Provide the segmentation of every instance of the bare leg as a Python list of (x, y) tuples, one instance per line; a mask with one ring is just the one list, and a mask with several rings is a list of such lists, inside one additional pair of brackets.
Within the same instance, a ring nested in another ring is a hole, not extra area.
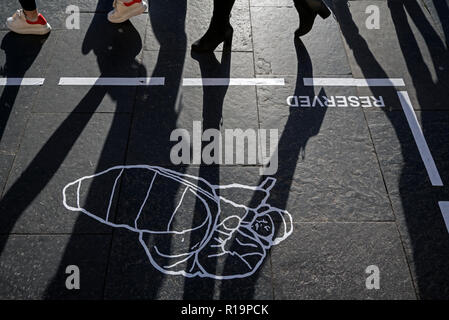
[(38, 13), (37, 8), (36, 10), (28, 11), (29, 10), (24, 10), (25, 16), (26, 16), (28, 20), (32, 21), (36, 21), (38, 18)]

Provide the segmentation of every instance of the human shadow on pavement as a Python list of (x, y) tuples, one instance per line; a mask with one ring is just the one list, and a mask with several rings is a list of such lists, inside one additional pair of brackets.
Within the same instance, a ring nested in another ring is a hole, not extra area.
[[(443, 299), (449, 297), (449, 275), (446, 271), (449, 267), (449, 238), (441, 212), (438, 207), (438, 199), (435, 195), (441, 195), (439, 188), (432, 188), (424, 166), (402, 110), (393, 111), (384, 109), (385, 119), (389, 121), (399, 141), (402, 163), (393, 163), (381, 162), (382, 172), (385, 178), (393, 209), (404, 246), (418, 296), (424, 299)], [(417, 112), (424, 135), (435, 158), (437, 167), (445, 166), (440, 155), (447, 154), (447, 138), (445, 143), (440, 133), (447, 131), (447, 116), (440, 112), (435, 112), (433, 102), (442, 103), (441, 96), (447, 94), (447, 72), (436, 69), (436, 74), (432, 75), (424, 60), (406, 15), (407, 12), (423, 37), (435, 66), (447, 66), (448, 61), (445, 57), (444, 46), (433, 28), (424, 15), (420, 5), (415, 1), (388, 1), (388, 5), (408, 72), (410, 73), (418, 102), (423, 112)], [(336, 14), (345, 40), (352, 51), (355, 59), (365, 78), (389, 78), (388, 74), (371, 51), (367, 42), (360, 33), (345, 0), (335, 2)], [(396, 88), (387, 88), (371, 87), (374, 96), (397, 96)], [(441, 132), (436, 128), (439, 118), (443, 119), (446, 129)], [(382, 141), (383, 145), (389, 141)], [(377, 115), (371, 112), (371, 116)]]
[[(286, 210), (288, 200), (290, 195), (290, 191), (298, 162), (303, 158), (307, 157), (306, 149), (309, 139), (319, 134), (327, 108), (322, 108), (290, 108), (290, 113), (279, 140), (277, 150), (279, 164), (277, 172), (271, 176), (277, 180), (276, 184), (271, 191), (271, 195), (269, 199), (270, 204), (282, 210)], [(230, 280), (224, 281), (221, 285), (220, 298), (225, 300), (246, 299), (251, 299), (255, 298), (256, 288), (261, 276), (262, 270), (270, 270), (270, 261), (271, 257), (269, 253), (265, 260), (256, 272), (247, 278)], [(313, 98), (316, 94), (313, 87), (304, 85), (303, 78), (313, 76), (313, 67), (310, 57), (306, 48), (300, 39), (296, 38), (294, 40), (298, 64), (295, 92), (291, 95), (298, 96), (306, 96)], [(223, 272), (232, 273), (237, 266), (232, 259), (226, 259)], [(282, 220), (274, 220), (274, 229), (275, 235), (281, 230)], [(256, 206), (260, 200), (255, 193), (250, 201), (250, 206)], [(230, 250), (238, 250), (239, 243), (236, 241), (231, 244)], [(262, 175), (258, 183), (262, 183), (267, 177)], [(326, 95), (325, 91), (321, 90), (318, 95), (322, 96)], [(273, 274), (268, 272), (269, 277)]]
[[(113, 99), (116, 92), (105, 86), (93, 86), (86, 95), (52, 135), (16, 181), (5, 194), (0, 203), (1, 213), (0, 218), (2, 232), (8, 234), (12, 229), (24, 210), (28, 207), (46, 186), (56, 173), (106, 94), (110, 94)], [(99, 65), (102, 72), (101, 76), (107, 77), (117, 75), (113, 68), (119, 62), (122, 67), (119, 74), (123, 76), (124, 69), (134, 70), (137, 65), (130, 65), (137, 62), (133, 59), (140, 52), (141, 44), (140, 36), (130, 23), (123, 25), (127, 35), (119, 40), (113, 35), (119, 34), (118, 27), (109, 25), (104, 15), (95, 15), (90, 27), (91, 32), (95, 29), (95, 35), (85, 42), (83, 50), (87, 47), (91, 47), (97, 56)], [(113, 45), (114, 41), (127, 41), (126, 49), (115, 55), (111, 55), (108, 46)], [(81, 111), (89, 116), (82, 118), (77, 114)], [(115, 133), (113, 123), (110, 131), (112, 137)], [(3, 241), (0, 245), (0, 253), (4, 249)], [(118, 105), (127, 101), (117, 101)]]
[[(152, 0), (149, 12), (150, 22), (154, 37), (148, 40), (154, 42), (145, 44), (152, 51), (144, 51), (143, 56), (144, 64), (154, 66), (151, 77), (165, 77), (165, 86), (138, 87), (127, 151), (125, 165), (147, 165), (167, 167), (173, 166), (170, 157), (171, 147), (176, 143), (170, 141), (171, 132), (176, 129), (180, 111), (183, 107), (182, 100), (182, 81), (187, 48), (187, 37), (185, 31), (185, 22), (187, 7), (187, 2), (183, 0), (164, 1), (160, 0)], [(104, 298), (109, 299), (160, 299), (161, 289), (167, 276), (152, 266), (136, 234), (123, 229), (114, 229), (112, 246), (105, 283)], [(142, 202), (142, 193), (148, 190), (148, 177), (140, 173), (129, 172), (122, 179), (115, 223), (125, 223), (134, 219)], [(151, 201), (148, 201), (149, 210), (141, 215), (149, 218), (145, 221), (155, 228), (162, 228), (167, 217), (160, 216), (168, 212), (174, 212), (179, 200), (177, 196), (182, 185), (160, 180), (160, 176), (151, 189)], [(155, 247), (162, 252), (171, 252), (173, 239), (170, 235), (162, 236), (145, 234), (142, 240), (146, 245)], [(176, 166), (175, 170), (181, 174), (186, 171), (186, 166)], [(158, 263), (165, 266), (169, 260), (161, 257)], [(155, 39), (159, 47), (157, 52), (153, 46)]]
[[(227, 84), (222, 86), (203, 86), (202, 129), (203, 134), (207, 129), (213, 129), (220, 130), (222, 126), (223, 106), (225, 97), (229, 87)], [(221, 61), (218, 61), (214, 53), (202, 54), (198, 54), (192, 53), (192, 57), (199, 62), (201, 73), (201, 78), (230, 78), (231, 58), (231, 51), (225, 48), (222, 54)], [(213, 299), (215, 290), (215, 280), (210, 278), (201, 279), (197, 278), (186, 278), (184, 284), (183, 299), (187, 300), (196, 299)], [(209, 165), (202, 163), (199, 169), (199, 177), (206, 179), (212, 184), (216, 185), (220, 185), (220, 169), (219, 164), (215, 164)], [(192, 227), (199, 225), (204, 218), (200, 209), (202, 204), (199, 198), (196, 202), (192, 220)], [(215, 274), (217, 258), (209, 258), (206, 265), (202, 266), (210, 273)], [(193, 233), (189, 240), (191, 248), (201, 241), (201, 234), (197, 234)], [(216, 248), (208, 251), (209, 256), (217, 253), (218, 249)], [(201, 151), (210, 142), (202, 141)], [(217, 193), (219, 197), (219, 190)]]
[[(82, 53), (86, 55), (92, 51), (95, 55), (101, 73), (100, 77), (134, 77), (138, 75), (146, 77), (145, 67), (137, 60), (142, 48), (142, 39), (135, 27), (128, 21), (122, 24), (114, 25), (109, 23), (104, 14), (96, 14), (93, 18), (84, 39), (82, 46)], [(97, 298), (102, 297), (104, 280), (105, 265), (101, 266), (97, 265), (89, 266), (88, 261), (95, 253), (95, 249), (81, 245), (79, 235), (86, 232), (86, 225), (93, 223), (87, 216), (81, 214), (74, 224), (72, 234), (66, 245), (65, 250), (53, 279), (46, 289), (45, 299), (90, 298)], [(59, 147), (60, 154), (55, 159), (50, 170), (44, 170), (45, 175), (57, 170), (64, 158), (64, 154), (68, 153), (78, 137), (82, 132), (104, 98), (108, 95), (116, 102), (116, 110), (126, 110), (130, 103), (133, 108), (133, 101), (130, 101), (128, 91), (135, 93), (135, 87), (93, 86), (43, 148), (39, 154), (43, 154), (56, 144), (64, 145), (64, 148)], [(95, 172), (102, 171), (115, 164), (114, 161), (124, 162), (125, 150), (119, 149), (124, 147), (119, 137), (129, 131), (124, 131), (123, 118), (115, 114), (103, 146), (101, 155), (97, 163)], [(65, 287), (66, 267), (73, 264), (79, 265), (82, 260), (86, 265), (80, 265), (81, 271), (84, 267), (82, 282), (84, 289), (81, 293), (72, 292)], [(84, 206), (92, 210), (98, 209), (102, 204), (94, 182), (90, 187), (89, 191), (85, 198)], [(75, 116), (78, 109), (88, 116), (81, 118)], [(40, 163), (39, 155), (33, 162)], [(122, 155), (118, 160), (117, 154)], [(81, 173), (83, 168), (79, 168)]]
[[(115, 88), (104, 86), (93, 86), (75, 108), (54, 132), (42, 147), (21, 175), (5, 194), (0, 204), (2, 214), (0, 218), (3, 233), (9, 234), (20, 216), (42, 191), (55, 175), (106, 95), (110, 95), (112, 99), (116, 100), (118, 109), (124, 104), (129, 103)], [(106, 15), (95, 15), (83, 43), (82, 54), (86, 54), (91, 50), (96, 54), (102, 77), (118, 77), (135, 76), (138, 69), (140, 74), (145, 74), (144, 67), (136, 60), (136, 56), (141, 52), (142, 42), (137, 31), (130, 22), (119, 25), (111, 25), (106, 19)], [(72, 235), (67, 245), (58, 270), (52, 282), (46, 290), (45, 298), (60, 298), (72, 297), (81, 298), (75, 293), (70, 293), (65, 287), (65, 268), (82, 256), (82, 248), (75, 248), (76, 236)], [(102, 155), (97, 165), (97, 171), (111, 165), (108, 161), (115, 158), (117, 137), (123, 134), (123, 124), (115, 116), (102, 151)], [(83, 282), (87, 287), (103, 278), (102, 270), (92, 272), (86, 272)], [(86, 225), (93, 223), (82, 215), (77, 220), (73, 229), (73, 234), (82, 233)], [(86, 289), (86, 298), (98, 295), (98, 291)], [(0, 252), (3, 250), (8, 238), (5, 238), (0, 245)], [(93, 196), (88, 198), (87, 202), (94, 204), (95, 200)], [(83, 112), (84, 116), (80, 118), (79, 111)]]
[(438, 14), (438, 19), (441, 24), (445, 38), (445, 42), (447, 47), (449, 47), (449, 5), (447, 1), (433, 0), (432, 0), (437, 16)]

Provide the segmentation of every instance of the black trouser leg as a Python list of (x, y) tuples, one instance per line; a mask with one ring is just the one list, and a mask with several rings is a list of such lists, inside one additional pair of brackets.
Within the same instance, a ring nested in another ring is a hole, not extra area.
[(235, 0), (214, 0), (214, 5), (213, 16), (207, 32), (201, 39), (195, 42), (192, 46), (192, 50), (198, 52), (213, 52), (220, 43), (225, 42), (229, 43), (232, 38), (233, 29), (230, 25), (230, 16)]
[(224, 26), (229, 24), (229, 19), (235, 0), (214, 0), (214, 8), (212, 21), (217, 24), (224, 27)]
[(19, 0), (20, 3), (23, 9), (27, 11), (33, 11), (37, 9), (36, 1), (34, 0)]

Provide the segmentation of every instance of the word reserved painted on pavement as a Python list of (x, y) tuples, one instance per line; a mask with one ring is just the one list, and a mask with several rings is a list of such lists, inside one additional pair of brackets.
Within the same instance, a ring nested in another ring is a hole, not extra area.
[(372, 96), (309, 96), (289, 96), (286, 101), (288, 106), (293, 107), (361, 107), (365, 108), (374, 107), (385, 107), (384, 98), (381, 96), (378, 97)]

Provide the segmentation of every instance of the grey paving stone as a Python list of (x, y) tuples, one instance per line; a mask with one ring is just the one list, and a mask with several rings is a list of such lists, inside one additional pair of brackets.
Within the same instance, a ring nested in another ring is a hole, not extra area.
[(449, 265), (449, 260), (446, 254), (449, 246), (449, 235), (447, 230), (440, 210), (438, 204), (439, 199), (426, 189), (410, 191), (409, 183), (415, 183), (417, 180), (415, 176), (404, 168), (399, 183), (399, 194), (391, 196), (392, 205), (394, 209), (402, 239), (418, 293), (421, 299), (447, 299), (449, 295), (448, 285), (449, 281), (449, 277), (446, 271)]
[[(163, 274), (153, 267), (139, 242), (137, 234), (125, 230), (115, 233), (110, 265), (107, 281), (106, 298), (114, 298), (189, 299), (273, 299), (270, 263), (267, 256), (260, 270), (253, 275), (244, 279), (224, 280), (218, 280), (195, 278), (187, 279), (182, 276), (168, 275)], [(262, 181), (257, 168), (241, 167), (204, 167), (191, 167), (187, 170), (179, 167), (171, 168), (179, 172), (201, 177), (214, 184), (226, 185), (232, 183), (237, 183), (253, 186), (257, 185)], [(159, 224), (168, 220), (163, 217), (169, 211), (174, 209), (182, 191), (181, 185), (159, 178), (153, 185), (149, 199), (151, 203), (146, 203), (153, 209), (149, 214), (157, 216), (152, 223)], [(142, 185), (150, 177), (145, 177), (143, 172), (128, 172), (127, 181), (122, 183), (121, 199), (117, 215), (117, 223), (124, 223), (134, 220), (139, 205), (135, 198), (142, 198), (142, 190), (147, 190)], [(253, 207), (260, 201), (260, 196), (257, 192), (240, 190), (221, 192), (220, 194), (237, 203)], [(242, 272), (242, 266), (235, 265), (230, 258), (214, 260), (203, 267), (211, 273), (213, 269), (218, 276), (232, 272)], [(155, 239), (158, 249), (165, 252), (181, 252), (182, 246), (178, 239), (165, 236), (159, 239)], [(197, 210), (192, 210), (183, 224), (187, 228), (194, 226), (193, 221), (198, 218)], [(220, 214), (223, 218), (230, 214), (229, 208), (222, 204)], [(192, 244), (195, 239), (193, 235), (186, 235), (184, 242)], [(232, 246), (237, 246), (238, 242), (233, 242)]]
[[(160, 0), (151, 1), (151, 8), (149, 12), (150, 18), (150, 23), (146, 37), (145, 50), (178, 50), (185, 51), (186, 47), (190, 52), (190, 47), (192, 43), (200, 38), (206, 31), (209, 25), (212, 14), (213, 1), (200, 1), (196, 0), (187, 2), (178, 0), (168, 2)], [(249, 5), (249, 0), (237, 0), (232, 12), (231, 23), (234, 29), (234, 34), (232, 46), (232, 50), (237, 51), (252, 51), (252, 44)], [(222, 50), (222, 44), (216, 50)]]
[(0, 155), (0, 196), (3, 192), (4, 187), (6, 184), (7, 178), (8, 178), (11, 167), (14, 160), (14, 156), (8, 155)]
[[(275, 175), (282, 184), (272, 197), (274, 201), (297, 214), (295, 221), (377, 221), (392, 220), (393, 217), (380, 170), (362, 109), (358, 108), (290, 108), (286, 106), (286, 97), (293, 94), (309, 96), (320, 95), (328, 95), (327, 89), (296, 87), (296, 83), (288, 77), (286, 89), (266, 88), (258, 89), (258, 96), (261, 101), (260, 114), (261, 128), (275, 128), (279, 130), (279, 142), (278, 146), (279, 168)], [(355, 94), (335, 88), (328, 93), (339, 95)]]
[[(416, 1), (381, 1), (376, 4), (380, 10), (381, 24), (380, 29), (367, 29), (365, 23), (367, 16), (365, 9), (372, 2), (364, 1), (354, 1), (348, 8), (346, 0), (334, 0), (336, 14), (338, 18), (352, 71), (355, 77), (370, 78), (404, 78), (415, 109), (440, 109), (447, 110), (448, 77), (446, 71), (449, 67), (448, 51), (444, 41), (435, 30), (430, 14)], [(377, 92), (381, 90), (372, 88), (370, 91)], [(387, 47), (389, 54), (385, 54)]]
[[(59, 233), (63, 232), (84, 233), (101, 233), (110, 232), (110, 228), (106, 228), (84, 215), (66, 210), (62, 202), (62, 191), (65, 185), (82, 177), (108, 168), (123, 163), (129, 126), (129, 115), (98, 114), (94, 115), (72, 114), (36, 114), (31, 118), (19, 153), (16, 158), (0, 207), (2, 211), (0, 233)], [(95, 207), (102, 204), (96, 202), (95, 194), (91, 194), (85, 201)]]
[(201, 55), (193, 59), (180, 52), (168, 53), (161, 51), (158, 55), (154, 52), (146, 51), (144, 55), (144, 64), (148, 70), (152, 70), (152, 76), (166, 76), (166, 85), (162, 87), (149, 87), (139, 90), (135, 113), (128, 152), (128, 162), (133, 163), (142, 163), (154, 165), (171, 165), (170, 150), (178, 141), (170, 142), (170, 136), (173, 130), (177, 128), (185, 129), (192, 133), (193, 121), (201, 121), (204, 128), (215, 128), (220, 130), (240, 128), (244, 130), (258, 128), (255, 87), (224, 86), (220, 87), (182, 87), (182, 78), (226, 78), (233, 77), (250, 78), (254, 77), (254, 72), (251, 53), (234, 53), (222, 57), (221, 53), (217, 53), (216, 57), (208, 55)]
[[(397, 165), (407, 165), (411, 167), (415, 173), (419, 173), (429, 183), (423, 162), (417, 147), (410, 128), (403, 112), (399, 111), (393, 111), (391, 112), (371, 112), (366, 114), (373, 140), (379, 160), (382, 166)], [(449, 120), (447, 112), (436, 112), (424, 111), (422, 112), (417, 112), (417, 117), (437, 167), (441, 171), (440, 175), (444, 183), (448, 178), (448, 153), (449, 151), (446, 133), (449, 127)]]
[[(256, 68), (256, 74), (267, 75), (292, 75), (296, 68), (298, 59), (294, 42), (294, 32), (298, 27), (298, 15), (295, 9), (283, 7), (278, 8), (258, 7), (251, 7), (251, 14), (254, 42), (254, 48)], [(347, 75), (351, 72), (340, 35), (338, 25), (332, 16), (325, 20), (318, 18), (313, 29), (309, 34), (301, 39), (309, 54), (314, 70), (314, 75)]]
[[(392, 223), (301, 223), (295, 225), (294, 231), (289, 240), (272, 249), (273, 272), (275, 281), (275, 299), (416, 299), (408, 267), (404, 256), (396, 226)], [(365, 282), (369, 275), (364, 272), (369, 265), (376, 265), (380, 271), (380, 289), (367, 290)]]
[[(140, 74), (145, 78), (146, 72), (140, 61), (140, 54), (142, 49), (147, 17), (143, 16), (137, 18), (131, 22), (115, 25), (109, 23), (104, 14), (82, 14), (81, 17), (87, 27), (79, 30), (62, 31), (57, 33), (58, 45), (54, 54), (57, 59), (53, 59), (48, 71), (49, 76), (46, 82), (52, 86), (45, 86), (39, 95), (34, 112), (86, 112), (132, 112), (136, 87), (130, 86), (115, 87), (105, 86), (94, 89), (90, 86), (58, 86), (60, 77), (136, 77)], [(93, 103), (85, 103), (87, 98), (97, 100)]]
[(432, 194), (432, 187), (427, 174), (426, 170), (417, 164), (411, 163), (406, 163), (402, 164), (390, 164), (382, 165), (382, 170), (388, 192), (390, 196), (398, 196), (402, 194), (407, 194), (411, 197), (413, 195), (422, 196), (422, 194), (428, 195)]
[[(5, 236), (1, 236), (1, 242), (6, 241), (6, 245), (0, 259), (0, 297), (7, 300), (20, 299), (102, 299), (105, 273), (110, 241), (110, 236), (101, 236), (39, 235), (10, 235), (7, 240)], [(69, 275), (65, 273), (66, 267), (70, 265), (77, 265), (80, 271), (80, 290), (68, 290), (65, 285), (66, 280)]]

